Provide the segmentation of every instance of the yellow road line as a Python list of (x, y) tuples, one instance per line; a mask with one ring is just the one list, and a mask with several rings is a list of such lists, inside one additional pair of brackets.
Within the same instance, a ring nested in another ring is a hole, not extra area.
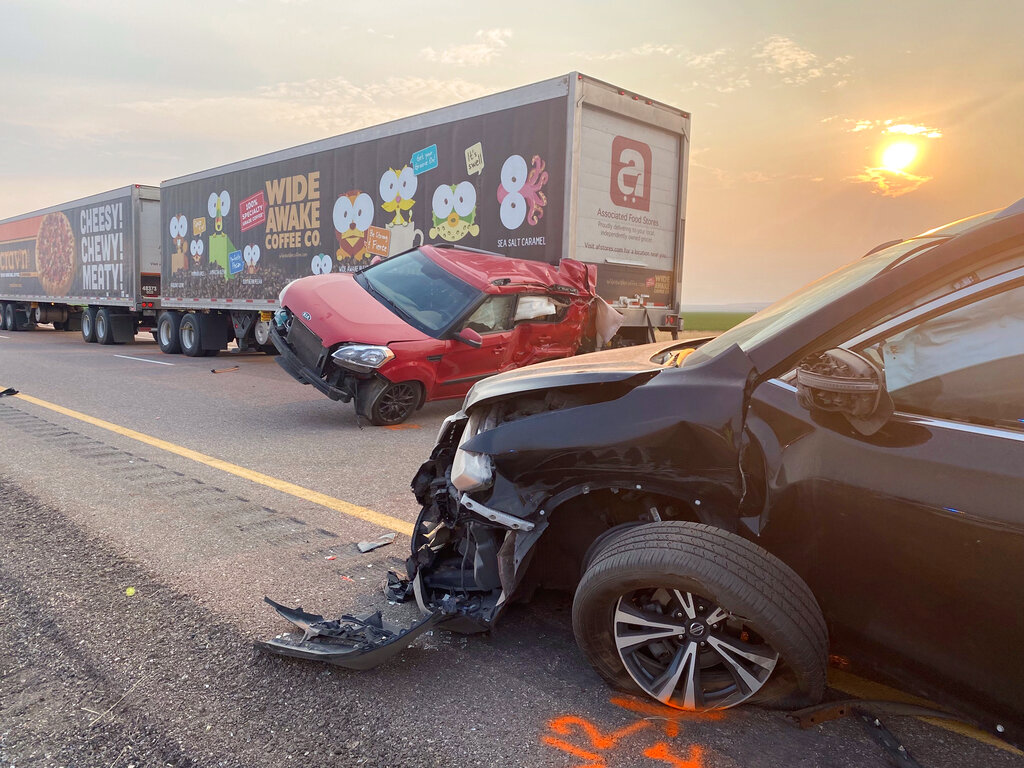
[[(828, 674), (828, 682), (831, 687), (861, 699), (892, 701), (932, 708), (940, 708), (935, 703), (888, 686), (861, 678), (855, 675), (830, 667)], [(1022, 756), (1024, 752), (991, 734), (966, 723), (938, 718), (920, 717), (919, 719), (947, 730), (1017, 755)]]
[(182, 457), (344, 514), (411, 537), (414, 529), (413, 524), (262, 473), (254, 471), (158, 438), (55, 404), (19, 392), (16, 397), (30, 403)]

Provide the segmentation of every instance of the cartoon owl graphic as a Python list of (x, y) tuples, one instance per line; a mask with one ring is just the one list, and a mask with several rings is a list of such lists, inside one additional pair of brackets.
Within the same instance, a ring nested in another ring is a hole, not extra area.
[(429, 231), (430, 238), (439, 237), (450, 242), (459, 241), (467, 235), (478, 236), (480, 228), (475, 222), (477, 195), (475, 187), (467, 180), (455, 185), (441, 185), (436, 188), (432, 202), (433, 226)]
[(169, 231), (175, 250), (171, 255), (171, 265), (172, 271), (177, 271), (181, 269), (187, 268), (189, 260), (189, 253), (187, 253), (186, 240), (188, 221), (184, 214), (179, 214), (170, 218), (169, 227)]
[[(383, 210), (394, 215), (388, 227), (402, 226), (412, 222), (411, 210), (416, 201), (412, 198), (416, 193), (418, 183), (417, 178), (411, 166), (407, 165), (400, 170), (390, 169), (381, 176), (379, 187)], [(403, 212), (407, 212), (408, 218), (403, 217)]]
[(370, 196), (360, 190), (353, 190), (342, 195), (336, 200), (333, 210), (333, 221), (339, 245), (336, 255), (339, 265), (357, 266), (370, 256), (366, 246), (366, 232), (373, 223), (374, 205)]

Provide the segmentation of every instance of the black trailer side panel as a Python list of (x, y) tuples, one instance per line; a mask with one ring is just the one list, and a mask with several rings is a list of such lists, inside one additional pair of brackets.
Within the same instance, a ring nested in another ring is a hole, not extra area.
[(425, 242), (450, 242), (553, 263), (561, 259), (566, 157), (566, 100), (563, 96), (308, 154), (263, 162), (195, 180), (165, 182), (162, 188), (164, 306), (231, 299), (261, 305), (273, 302), (287, 282), (307, 275), (333, 271), (352, 271), (369, 264), (375, 255), (392, 255)]
[(126, 188), (0, 222), (0, 297), (29, 301), (68, 303), (133, 304), (137, 280), (136, 238), (132, 188)]

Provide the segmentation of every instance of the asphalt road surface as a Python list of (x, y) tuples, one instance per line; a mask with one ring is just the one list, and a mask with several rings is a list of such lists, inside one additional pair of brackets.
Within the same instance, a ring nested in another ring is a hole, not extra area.
[[(163, 355), (141, 336), (135, 345), (102, 347), (45, 327), (32, 332), (0, 332), (0, 388), (15, 387), (22, 395), (0, 398), (0, 765), (123, 768), (130, 766), (510, 766), (732, 768), (763, 766), (883, 766), (891, 764), (862, 723), (850, 717), (800, 731), (778, 712), (748, 707), (704, 717), (685, 716), (609, 690), (588, 666), (572, 640), (568, 596), (544, 594), (529, 605), (512, 608), (492, 635), (467, 637), (434, 632), (379, 669), (361, 673), (263, 654), (252, 643), (289, 628), (261, 601), (264, 595), (331, 615), (380, 607), (393, 617), (413, 619), (413, 606), (388, 606), (379, 588), (388, 568), (400, 568), (417, 510), (407, 484), (432, 446), (438, 426), (458, 402), (430, 403), (401, 429), (359, 428), (351, 405), (335, 403), (290, 379), (268, 356), (223, 354), (213, 359)], [(912, 718), (888, 717), (883, 722), (923, 766), (1023, 766), (1024, 757), (969, 735)], [(398, 531), (394, 544), (360, 555), (355, 542)], [(875, 696), (865, 684), (836, 671), (835, 686)]]

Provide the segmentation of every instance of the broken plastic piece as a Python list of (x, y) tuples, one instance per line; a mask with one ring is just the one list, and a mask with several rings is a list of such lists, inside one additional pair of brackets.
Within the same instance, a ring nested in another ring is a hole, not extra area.
[(239, 366), (236, 365), (231, 367), (219, 369), (211, 369), (211, 373), (217, 374), (220, 373), (231, 372), (239, 370)]
[(356, 545), (361, 553), (366, 553), (387, 545), (392, 543), (397, 535), (394, 532), (385, 534), (372, 541), (361, 541)]
[(399, 576), (395, 571), (388, 571), (387, 578), (383, 590), (385, 595), (389, 601), (397, 603), (405, 603), (412, 599), (414, 595), (412, 582)]
[(12, 388), (7, 388), (0, 392), (0, 397), (17, 395), (19, 391)]
[(327, 620), (322, 616), (304, 612), (301, 608), (291, 609), (265, 597), (265, 601), (283, 617), (303, 630), (301, 634), (296, 632), (282, 634), (264, 642), (257, 642), (256, 647), (282, 655), (321, 661), (352, 669), (363, 670), (377, 666), (406, 648), (417, 637), (457, 615), (454, 600), (404, 629), (386, 625), (379, 612), (362, 617), (343, 615), (339, 620)]

